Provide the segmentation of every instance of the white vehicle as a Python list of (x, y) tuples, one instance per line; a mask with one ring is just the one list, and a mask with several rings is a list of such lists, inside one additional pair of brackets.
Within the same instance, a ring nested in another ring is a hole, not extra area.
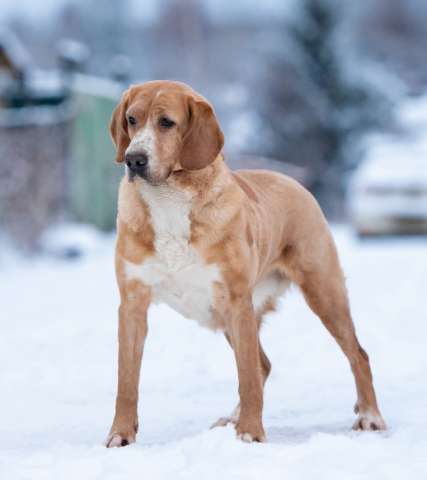
[(381, 142), (377, 140), (369, 146), (366, 158), (351, 180), (348, 198), (351, 220), (356, 230), (359, 235), (392, 234), (412, 234), (427, 233), (427, 142), (414, 139), (406, 140), (405, 143), (386, 140), (384, 136)]

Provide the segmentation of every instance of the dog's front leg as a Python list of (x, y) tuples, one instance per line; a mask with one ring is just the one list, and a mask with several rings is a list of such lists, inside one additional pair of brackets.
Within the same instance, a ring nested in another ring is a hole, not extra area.
[(252, 304), (250, 294), (233, 302), (230, 335), (237, 363), (239, 384), (240, 408), (240, 415), (236, 427), (238, 437), (247, 442), (257, 441), (262, 442), (266, 440), (262, 422), (263, 396), (263, 387), (262, 368), (260, 360), (258, 331), (258, 327)]
[(138, 418), (137, 413), (139, 378), (141, 362), (147, 330), (147, 311), (150, 300), (150, 293), (148, 288), (138, 281), (133, 281), (121, 286), (121, 304), (119, 310), (119, 343), (118, 376), (118, 386), (114, 421), (106, 441), (106, 447), (118, 447), (127, 445), (134, 442), (138, 428)]

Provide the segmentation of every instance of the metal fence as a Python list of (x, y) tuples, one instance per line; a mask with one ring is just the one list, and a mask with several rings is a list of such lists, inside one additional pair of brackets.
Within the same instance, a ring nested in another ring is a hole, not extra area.
[(0, 109), (0, 232), (5, 232), (20, 247), (31, 248), (46, 227), (60, 218), (64, 211), (66, 200), (67, 183), (66, 178), (66, 162), (69, 150), (69, 134), (71, 130), (72, 109), (70, 102), (65, 102), (58, 106), (52, 107), (39, 106), (14, 109)]

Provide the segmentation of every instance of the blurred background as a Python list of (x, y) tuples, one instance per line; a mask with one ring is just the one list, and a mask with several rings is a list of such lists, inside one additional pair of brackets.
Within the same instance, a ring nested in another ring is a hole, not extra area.
[[(310, 479), (318, 477), (347, 479), (426, 479), (427, 312), (424, 302), (427, 261), (427, 0), (0, 0), (0, 369), (1, 387), (0, 460), (0, 478), (33, 480), (37, 478), (86, 479), (149, 478), (221, 478)], [(226, 160), (232, 168), (270, 168), (299, 179), (317, 198), (329, 219), (347, 280), (353, 315), (361, 344), (369, 353), (380, 405), (390, 430), (385, 436), (350, 434), (355, 396), (352, 377), (339, 349), (294, 288), (270, 315), (260, 335), (274, 369), (266, 388), (264, 420), (270, 444), (261, 447), (236, 445), (233, 429), (207, 431), (207, 427), (235, 406), (237, 382), (232, 352), (222, 335), (213, 335), (162, 304), (150, 306), (149, 337), (144, 350), (142, 426), (137, 445), (116, 454), (100, 447), (110, 425), (116, 392), (117, 309), (120, 298), (113, 273), (117, 187), (124, 168), (114, 163), (115, 152), (107, 129), (112, 111), (127, 85), (156, 78), (186, 81), (212, 101), (224, 131)]]
[(225, 159), (234, 168), (270, 168), (292, 175), (315, 194), (330, 221), (350, 223), (357, 234), (427, 233), (427, 63), (424, 56), (427, 45), (427, 2), (423, 0), (375, 0), (358, 2), (338, 0), (234, 0), (47, 0), (43, 2), (2, 0), (0, 8), (0, 235), (19, 248), (32, 251), (42, 248), (45, 231), (59, 222), (75, 222), (94, 225), (98, 229), (109, 231), (115, 227), (117, 184), (123, 169), (114, 164), (113, 146), (108, 134), (109, 117), (121, 93), (129, 84), (154, 79), (177, 79), (188, 83), (213, 102), (225, 134)]

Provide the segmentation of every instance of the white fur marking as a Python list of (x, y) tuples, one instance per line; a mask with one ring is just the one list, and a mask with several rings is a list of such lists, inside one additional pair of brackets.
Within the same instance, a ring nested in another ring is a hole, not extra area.
[(155, 145), (155, 133), (153, 128), (151, 124), (147, 123), (144, 128), (137, 132), (135, 136), (134, 136), (126, 150), (126, 153), (137, 153), (143, 151), (151, 159), (156, 158)]
[(206, 326), (212, 325), (211, 310), (213, 298), (213, 283), (221, 279), (217, 265), (206, 265), (198, 253), (190, 244), (190, 222), (191, 198), (189, 194), (167, 185), (153, 186), (144, 181), (141, 191), (141, 195), (149, 207), (152, 225), (155, 233), (155, 243), (156, 254), (138, 265), (127, 262), (126, 269), (128, 278), (137, 278), (152, 287), (153, 302), (164, 302), (185, 316), (195, 320)]
[[(376, 414), (368, 411), (364, 413), (360, 412), (359, 413), (356, 420), (352, 428), (357, 430), (361, 427), (365, 430), (384, 430), (387, 428), (385, 423), (381, 416), (381, 415)], [(376, 427), (374, 428), (371, 427), (372, 423)]]
[(285, 292), (288, 287), (290, 283), (286, 278), (280, 278), (276, 273), (272, 273), (266, 277), (259, 282), (255, 287), (253, 292), (253, 296), (252, 300), (255, 311), (261, 310), (269, 300), (274, 301)]
[(253, 440), (252, 436), (248, 433), (243, 433), (239, 435), (238, 434), (238, 438), (242, 441), (246, 443), (252, 443), (253, 441)]

